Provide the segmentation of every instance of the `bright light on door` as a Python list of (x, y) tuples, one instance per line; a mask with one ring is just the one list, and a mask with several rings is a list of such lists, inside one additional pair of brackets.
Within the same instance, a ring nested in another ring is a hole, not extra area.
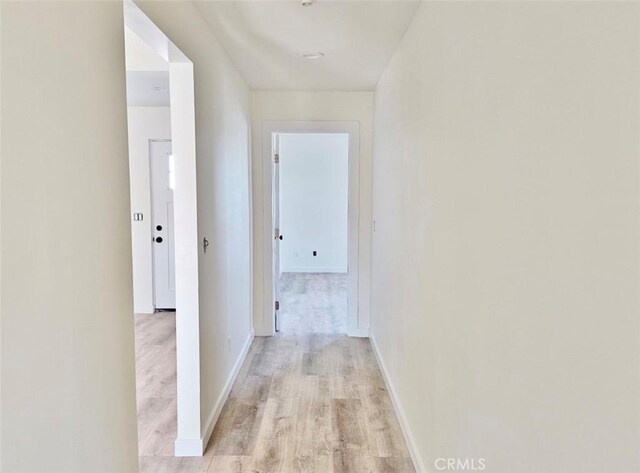
[(175, 166), (174, 157), (171, 153), (171, 155), (169, 155), (169, 188), (172, 190), (176, 189), (175, 188)]

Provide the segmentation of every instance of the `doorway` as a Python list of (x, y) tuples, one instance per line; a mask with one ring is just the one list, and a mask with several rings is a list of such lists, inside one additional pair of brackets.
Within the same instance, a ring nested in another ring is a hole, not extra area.
[[(136, 350), (136, 376), (138, 411), (138, 447), (141, 465), (155, 465), (157, 457), (178, 456), (202, 456), (204, 448), (201, 436), (200, 395), (200, 366), (198, 284), (198, 255), (195, 135), (195, 108), (193, 62), (130, 0), (123, 2), (125, 25), (131, 202)], [(156, 309), (171, 309), (158, 314)], [(142, 470), (157, 471), (154, 466)]]
[(352, 336), (367, 336), (366, 330), (359, 327), (358, 314), (358, 184), (359, 124), (355, 122), (263, 122), (264, 154), (271, 164), (264, 175), (265, 201), (271, 209), (264, 213), (264, 229), (268, 237), (265, 266), (265, 287), (272, 287), (271, 295), (265, 302), (265, 317), (270, 321), (274, 333), (307, 333), (311, 332), (340, 333)]
[(345, 334), (347, 330), (348, 263), (347, 259), (348, 239), (348, 175), (349, 135), (345, 133), (281, 133), (273, 137), (278, 158), (274, 163), (274, 234), (279, 234), (274, 246), (275, 288), (279, 308), (276, 312), (276, 331), (286, 334), (315, 333), (336, 333)]

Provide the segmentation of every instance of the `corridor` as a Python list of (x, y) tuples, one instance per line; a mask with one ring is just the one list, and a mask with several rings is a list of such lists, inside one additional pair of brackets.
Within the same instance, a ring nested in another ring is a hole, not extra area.
[(332, 334), (307, 334), (256, 338), (223, 410), (206, 453), (211, 459), (208, 472), (232, 473), (258, 472), (377, 473), (408, 473), (414, 470), (369, 340)]
[(352, 473), (414, 473), (414, 469), (369, 339), (346, 337), (346, 274), (283, 274), (282, 303), (282, 332), (273, 337), (256, 337), (223, 409), (204, 456), (200, 458), (173, 458), (172, 445), (175, 435), (175, 314), (166, 313), (138, 316), (136, 326), (138, 405), (140, 447), (140, 471), (144, 473), (255, 473), (279, 472)]

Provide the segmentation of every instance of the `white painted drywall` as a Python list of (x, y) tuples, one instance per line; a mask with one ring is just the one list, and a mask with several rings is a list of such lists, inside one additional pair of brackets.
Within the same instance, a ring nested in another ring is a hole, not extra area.
[[(250, 94), (248, 88), (207, 25), (191, 2), (144, 2), (136, 3), (194, 64), (197, 171), (197, 188), (199, 255), (198, 262), (199, 274), (200, 364), (201, 435), (205, 437), (222, 402), (226, 384), (252, 333), (251, 264), (251, 211), (249, 161)], [(206, 237), (210, 243), (207, 253), (203, 253), (202, 240)]]
[(266, 296), (271, 292), (272, 280), (264, 277), (264, 238), (271, 238), (271, 234), (265, 235), (262, 226), (265, 208), (262, 176), (266, 166), (271, 166), (270, 157), (263, 157), (263, 122), (276, 120), (285, 121), (342, 121), (355, 121), (359, 123), (360, 152), (359, 181), (359, 247), (358, 326), (363, 332), (368, 330), (369, 324), (371, 245), (371, 168), (373, 137), (373, 92), (299, 92), (253, 91), (251, 107), (252, 125), (252, 160), (253, 238), (253, 316), (256, 335), (268, 335), (272, 333), (271, 316), (265, 305)]
[(122, 4), (117, 2), (2, 2), (2, 91), (2, 269), (2, 383), (1, 428), (2, 472), (137, 472), (137, 444), (132, 303), (131, 246), (127, 146), (124, 43)]
[(424, 2), (377, 88), (375, 118), (373, 277), (371, 329), (425, 471), (435, 471), (436, 458), (485, 458), (486, 471), (532, 473), (640, 471), (638, 444), (640, 416), (639, 222), (638, 218), (640, 101), (640, 5), (636, 3), (544, 2)]
[(310, 272), (347, 273), (347, 235), (348, 185), (348, 157), (349, 136), (345, 134), (288, 134), (280, 134), (280, 233), (284, 236), (280, 246), (280, 272)]
[(169, 63), (159, 55), (143, 40), (136, 34), (125, 26), (126, 62), (126, 67), (127, 71), (163, 71), (168, 73), (169, 69)]
[(164, 139), (171, 139), (170, 107), (128, 107), (127, 112), (129, 150), (131, 201), (131, 213), (141, 213), (145, 216), (142, 221), (135, 221), (131, 218), (132, 249), (133, 259), (133, 282), (134, 312), (138, 314), (145, 313), (154, 313), (153, 286), (152, 230), (149, 162), (149, 140)]

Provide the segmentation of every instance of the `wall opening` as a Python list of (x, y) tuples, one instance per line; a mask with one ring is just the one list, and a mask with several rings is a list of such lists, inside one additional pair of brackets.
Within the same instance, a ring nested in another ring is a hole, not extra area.
[(134, 278), (134, 297), (138, 418), (138, 447), (141, 458), (157, 456), (201, 456), (204, 449), (201, 432), (198, 279), (198, 255), (193, 64), (145, 14), (131, 0), (126, 0), (124, 4), (128, 115), (130, 154), (131, 210)]
[(278, 237), (275, 242), (274, 280), (276, 284), (276, 298), (279, 307), (276, 311), (276, 330), (285, 334), (300, 333), (347, 333), (348, 287), (348, 217), (349, 135), (345, 133), (280, 133), (273, 138), (277, 141), (278, 159), (274, 166), (274, 204), (277, 208), (274, 214)]
[[(346, 320), (338, 330), (350, 336), (368, 336), (368, 328), (359, 326), (358, 307), (358, 245), (359, 147), (359, 123), (348, 121), (264, 121), (263, 126), (263, 158), (267, 166), (263, 178), (264, 199), (266, 206), (263, 213), (263, 230), (265, 235), (264, 262), (264, 286), (273, 288), (264, 300), (264, 325), (271, 328), (272, 334), (281, 328), (279, 319), (283, 316), (280, 295), (282, 274), (284, 284), (289, 276), (292, 288), (301, 287), (295, 281), (303, 271), (311, 271), (307, 274), (341, 275), (346, 281)], [(283, 217), (284, 231), (280, 233), (280, 181), (283, 176), (289, 181), (284, 184), (284, 198), (304, 189), (296, 188), (295, 174), (315, 166), (314, 176), (297, 176), (310, 180), (305, 187), (310, 189), (315, 185), (321, 185), (320, 173), (326, 174), (327, 184), (346, 193), (346, 205), (344, 198), (333, 198), (319, 191), (315, 197), (311, 194), (296, 197), (300, 201), (285, 204)], [(319, 221), (321, 212), (328, 210), (322, 205), (346, 209), (346, 269), (344, 247), (336, 235), (344, 234), (344, 220), (334, 222), (337, 231), (325, 237), (324, 247), (303, 232)], [(282, 159), (298, 154), (307, 141), (307, 154), (299, 159), (318, 159), (320, 155), (333, 153), (333, 159), (313, 163), (309, 161), (296, 168), (296, 162), (286, 163), (282, 175), (280, 155), (282, 149)], [(315, 219), (295, 215), (303, 209), (295, 209), (296, 205), (301, 203), (305, 198), (307, 211), (315, 215)], [(294, 231), (290, 245), (285, 232), (287, 228)], [(342, 173), (342, 179), (329, 180), (336, 173)], [(297, 326), (296, 330), (303, 330), (304, 324)], [(346, 155), (346, 160), (338, 158)]]

